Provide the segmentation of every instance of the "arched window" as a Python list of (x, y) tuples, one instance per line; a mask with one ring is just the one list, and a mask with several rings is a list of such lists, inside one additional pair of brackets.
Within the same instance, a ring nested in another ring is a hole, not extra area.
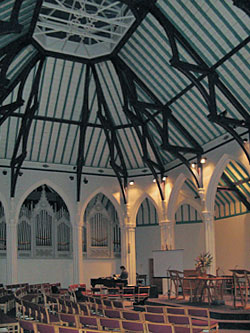
[(93, 258), (109, 258), (117, 256), (120, 256), (121, 246), (121, 242), (119, 222), (118, 218), (117, 213), (113, 205), (107, 197), (100, 193), (91, 200), (86, 209), (84, 217), (85, 223), (83, 230), (83, 251), (86, 252), (88, 257)]
[(71, 240), (72, 236), (71, 227), (68, 210), (62, 199), (52, 189), (45, 185), (44, 185), (31, 193), (24, 203), (19, 216), (18, 231), (18, 253), (20, 257), (35, 257), (39, 258), (50, 257), (67, 257), (71, 255), (72, 251), (72, 244)]
[(158, 218), (157, 211), (151, 200), (150, 200), (147, 198), (145, 198), (145, 199), (141, 204), (137, 214), (136, 221), (136, 225), (137, 227), (142, 226), (158, 225)]

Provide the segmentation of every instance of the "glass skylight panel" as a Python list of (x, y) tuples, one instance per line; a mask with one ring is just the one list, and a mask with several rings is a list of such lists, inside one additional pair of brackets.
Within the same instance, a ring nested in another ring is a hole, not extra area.
[(33, 37), (47, 50), (87, 58), (93, 58), (109, 54), (113, 51), (129, 29), (135, 20), (135, 18), (128, 6), (120, 1), (108, 0), (44, 0), (41, 9)]

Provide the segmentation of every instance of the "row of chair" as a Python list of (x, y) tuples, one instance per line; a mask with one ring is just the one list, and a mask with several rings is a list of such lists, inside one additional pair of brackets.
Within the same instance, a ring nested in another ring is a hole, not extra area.
[[(69, 327), (74, 333), (73, 329), (83, 330), (81, 329), (95, 330), (98, 332), (108, 331), (127, 332), (140, 332), (138, 333), (147, 332), (158, 333), (162, 332), (191, 333), (195, 333), (202, 332), (207, 328), (203, 326), (193, 325), (191, 321), (187, 322), (174, 322), (162, 323), (150, 321), (140, 321), (120, 319), (109, 318), (105, 317), (89, 316), (78, 316), (66, 314), (59, 314), (60, 323), (46, 324), (50, 326), (42, 326), (41, 323), (20, 320), (20, 327), (26, 329), (36, 332), (33, 325), (36, 325), (38, 333), (44, 333), (42, 332), (50, 333), (58, 332), (62, 333), (65, 332), (69, 332), (65, 330), (59, 329), (59, 327)], [(40, 330), (39, 326), (42, 327), (46, 327), (48, 331)], [(176, 320), (178, 318), (181, 316), (176, 316)], [(170, 317), (175, 317), (174, 315)]]
[[(49, 324), (35, 322), (31, 321), (23, 320), (19, 320), (20, 329), (21, 333), (28, 333), (26, 332), (33, 333), (92, 333), (103, 332), (105, 331), (94, 330), (88, 328), (84, 329), (75, 328)], [(106, 331), (104, 332), (107, 333), (111, 333), (111, 331)]]
[[(217, 332), (218, 330), (218, 322), (211, 319), (205, 309), (186, 308), (177, 307), (145, 306), (145, 312), (135, 311), (128, 311), (121, 309), (111, 309), (103, 307), (94, 303), (83, 303), (79, 305), (80, 313), (76, 314), (66, 313), (57, 313), (51, 314), (47, 308), (34, 304), (24, 302), (24, 309), (21, 316), (38, 320), (39, 322), (58, 324), (71, 326), (79, 328), (86, 326), (97, 329), (100, 329), (100, 325), (99, 321), (104, 318), (109, 319), (106, 323), (120, 330), (122, 325), (121, 322), (125, 320), (143, 322), (152, 322), (164, 324), (168, 323), (177, 325), (181, 327), (190, 327), (198, 329), (205, 329), (210, 332), (213, 330)], [(111, 329), (112, 327), (107, 328)]]
[(217, 323), (217, 321), (210, 318), (210, 312), (208, 308), (191, 307), (187, 306), (173, 306), (147, 305), (143, 305), (145, 306), (140, 305), (135, 307), (137, 311), (146, 312), (150, 313), (167, 315), (171, 314), (180, 315), (186, 315), (194, 317), (199, 317), (207, 320), (209, 325), (213, 325)]

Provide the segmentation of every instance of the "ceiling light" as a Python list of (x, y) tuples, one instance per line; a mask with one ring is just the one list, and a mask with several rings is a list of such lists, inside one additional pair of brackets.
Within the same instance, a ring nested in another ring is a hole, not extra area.
[(129, 185), (134, 185), (135, 181), (134, 183), (134, 180), (130, 180), (129, 183)]
[(153, 182), (156, 183), (156, 179), (154, 177)]
[(167, 178), (166, 176), (163, 176), (162, 179), (163, 182), (165, 182)]
[(197, 165), (195, 162), (192, 162), (191, 165), (192, 168), (196, 168), (196, 164)]
[(207, 160), (207, 158), (206, 157), (202, 157), (200, 160), (201, 165), (202, 164), (205, 164)]
[(84, 184), (88, 184), (88, 180), (85, 176), (83, 180)]

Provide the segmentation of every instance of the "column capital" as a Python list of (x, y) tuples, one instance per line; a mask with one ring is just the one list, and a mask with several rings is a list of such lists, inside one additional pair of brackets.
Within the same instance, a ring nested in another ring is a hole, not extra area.
[(202, 211), (202, 215), (204, 220), (204, 222), (212, 222), (214, 218), (213, 213), (210, 211)]
[(162, 219), (164, 220), (159, 221), (159, 225), (161, 226), (170, 225), (175, 223), (175, 221), (170, 220), (166, 219)]
[(121, 225), (121, 229), (124, 230), (135, 230), (136, 226), (135, 225), (130, 223), (131, 224), (125, 224)]

